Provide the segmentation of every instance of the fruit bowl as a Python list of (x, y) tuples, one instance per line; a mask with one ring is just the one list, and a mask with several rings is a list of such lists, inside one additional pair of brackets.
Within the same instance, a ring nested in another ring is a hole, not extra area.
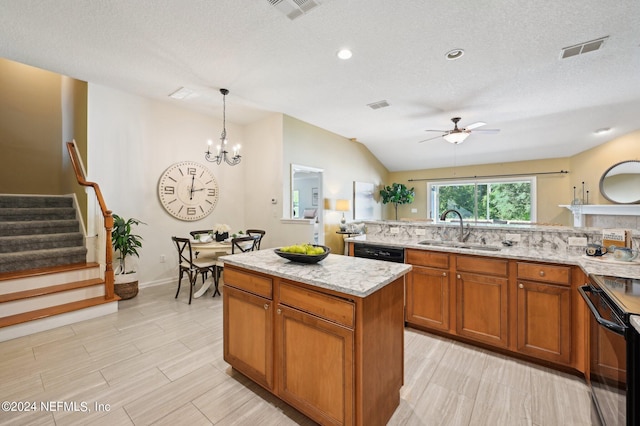
[(316, 255), (311, 255), (299, 253), (284, 252), (279, 249), (274, 249), (274, 252), (279, 256), (288, 260), (295, 262), (311, 264), (316, 263), (324, 259), (328, 256), (331, 251), (329, 247), (321, 245), (312, 245), (315, 247), (321, 247), (326, 251), (322, 254)]

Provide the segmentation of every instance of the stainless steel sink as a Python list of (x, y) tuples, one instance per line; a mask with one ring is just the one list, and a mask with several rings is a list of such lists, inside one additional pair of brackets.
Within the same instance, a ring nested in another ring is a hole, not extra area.
[(418, 242), (418, 244), (423, 245), (429, 246), (458, 248), (461, 249), (479, 250), (484, 251), (499, 251), (502, 249), (499, 247), (476, 244), (463, 243), (452, 241), (444, 241), (426, 240)]

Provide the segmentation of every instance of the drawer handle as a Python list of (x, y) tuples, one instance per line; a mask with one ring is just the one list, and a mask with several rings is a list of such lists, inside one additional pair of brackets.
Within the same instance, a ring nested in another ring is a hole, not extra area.
[(267, 310), (268, 310), (269, 306), (269, 304), (264, 304), (264, 309)]
[(542, 277), (546, 276), (545, 275), (545, 272), (542, 270), (539, 271), (539, 276)]
[(519, 288), (522, 289), (524, 288), (524, 285), (521, 283), (519, 283)]

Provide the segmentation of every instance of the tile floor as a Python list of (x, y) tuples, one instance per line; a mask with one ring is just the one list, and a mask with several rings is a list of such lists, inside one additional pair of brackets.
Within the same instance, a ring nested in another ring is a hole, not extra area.
[[(178, 299), (174, 299), (175, 286), (166, 285), (142, 289), (136, 298), (120, 302), (119, 313), (0, 343), (0, 401), (36, 402), (36, 411), (0, 412), (0, 425), (212, 425), (314, 425), (310, 420), (232, 370), (222, 359), (222, 303), (220, 297), (211, 298), (210, 293), (188, 305), (188, 294), (184, 289)], [(405, 334), (405, 384), (401, 392), (401, 404), (388, 424), (397, 425), (590, 425), (590, 396), (585, 383), (578, 378), (408, 328)], [(50, 404), (45, 411), (40, 403)]]

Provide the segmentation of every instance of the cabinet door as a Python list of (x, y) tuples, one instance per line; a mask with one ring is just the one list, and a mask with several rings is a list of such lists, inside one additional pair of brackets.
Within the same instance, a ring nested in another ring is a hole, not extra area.
[(226, 286), (223, 294), (224, 298), (223, 310), (224, 348), (224, 360), (236, 369), (269, 390), (273, 390), (273, 301), (229, 286)]
[(354, 418), (354, 338), (353, 331), (345, 327), (298, 310), (278, 304), (276, 319), (276, 352), (278, 371), (277, 392), (278, 396), (316, 421), (322, 424), (338, 425), (353, 424)]
[(571, 291), (568, 287), (518, 280), (517, 291), (517, 351), (537, 358), (566, 364), (570, 364), (571, 340)]
[(412, 270), (408, 275), (407, 284), (407, 291), (406, 322), (413, 324), (443, 330), (449, 330), (449, 278), (447, 270), (436, 269), (414, 266)]
[(508, 343), (507, 302), (507, 279), (476, 274), (457, 273), (457, 315), (456, 330), (457, 334), (479, 341), (502, 347), (506, 347)]

